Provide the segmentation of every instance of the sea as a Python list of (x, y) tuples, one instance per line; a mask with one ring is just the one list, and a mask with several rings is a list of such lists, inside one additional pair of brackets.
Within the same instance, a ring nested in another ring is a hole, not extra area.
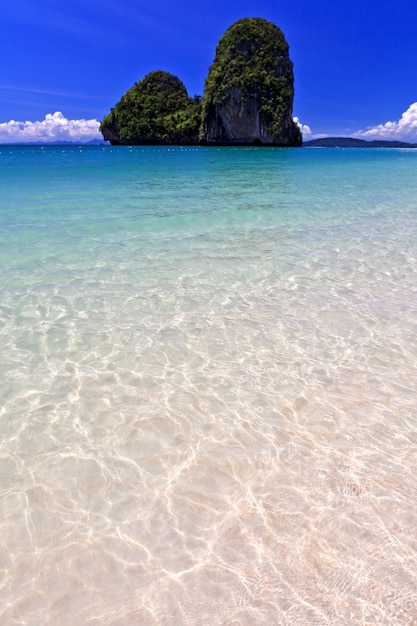
[(101, 625), (178, 626), (414, 626), (417, 619), (417, 149), (211, 147), (1, 146), (0, 151), (0, 623), (9, 626), (80, 626)]

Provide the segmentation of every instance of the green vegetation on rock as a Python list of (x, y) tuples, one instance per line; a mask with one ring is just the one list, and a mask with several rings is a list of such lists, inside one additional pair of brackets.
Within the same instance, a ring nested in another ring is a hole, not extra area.
[(209, 142), (254, 142), (283, 145), (301, 145), (301, 132), (292, 119), (292, 107), (294, 91), (293, 65), (289, 57), (289, 47), (281, 30), (274, 24), (262, 18), (244, 18), (232, 25), (221, 38), (217, 47), (215, 58), (206, 80), (203, 102), (203, 124), (201, 138)]
[(288, 53), (288, 45), (282, 32), (276, 25), (261, 18), (244, 18), (232, 25), (221, 38), (216, 50), (216, 55), (206, 80), (203, 100), (197, 96), (190, 98), (182, 81), (172, 74), (159, 70), (150, 73), (128, 90), (101, 123), (100, 128), (104, 138), (114, 144), (211, 144), (242, 145), (249, 144), (295, 146), (302, 145), (301, 132), (292, 119), (293, 87), (293, 66)]
[(179, 78), (167, 72), (158, 70), (148, 74), (124, 94), (120, 101), (102, 121), (100, 127), (103, 137), (115, 144), (178, 143), (197, 143), (199, 130), (201, 122), (201, 103), (199, 97), (190, 98), (184, 85)]

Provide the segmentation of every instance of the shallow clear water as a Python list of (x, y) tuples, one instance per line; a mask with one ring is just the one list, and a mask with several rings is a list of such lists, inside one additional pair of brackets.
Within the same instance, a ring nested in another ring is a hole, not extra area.
[(14, 147), (0, 145), (0, 622), (6, 624), (155, 624), (409, 625), (417, 623), (417, 427), (417, 151), (407, 150)]

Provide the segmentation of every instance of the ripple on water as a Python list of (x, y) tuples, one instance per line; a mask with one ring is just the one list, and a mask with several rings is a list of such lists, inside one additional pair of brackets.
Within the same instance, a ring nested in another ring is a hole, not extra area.
[[(220, 176), (218, 200), (203, 196), (199, 221), (194, 214), (184, 226), (172, 217), (167, 231), (161, 198), (157, 217), (135, 215), (142, 232), (120, 203), (122, 225), (104, 197), (99, 216), (90, 197), (100, 188), (86, 186), (88, 210), (78, 194), (82, 215), (73, 214), (75, 228), (66, 219), (47, 241), (39, 229), (30, 245), (15, 232), (21, 255), (12, 254), (1, 282), (0, 331), (2, 385), (0, 389), (0, 589), (4, 603), (0, 613), (3, 623), (52, 624), (281, 624), (285, 625), (412, 624), (415, 617), (417, 500), (415, 487), (416, 453), (416, 269), (414, 204), (404, 196), (400, 214), (391, 191), (381, 194), (360, 181), (360, 193), (354, 192), (359, 170), (346, 170), (338, 191), (313, 193), (314, 163), (306, 167), (302, 191), (295, 171), (283, 160), (279, 193), (288, 194), (292, 211), (276, 214), (274, 150), (263, 154), (269, 184), (258, 210), (233, 202), (233, 186), (243, 179), (234, 168), (224, 178), (212, 151), (203, 176)], [(129, 184), (130, 193), (141, 186), (139, 162), (134, 160), (119, 176), (140, 176)], [(185, 180), (175, 168), (166, 173), (183, 188), (185, 213), (192, 210)], [(239, 152), (240, 168), (248, 176), (247, 152)], [(145, 187), (148, 195), (158, 190), (158, 178)], [(216, 229), (208, 217), (214, 204)], [(128, 158), (140, 159), (141, 152), (133, 151)], [(106, 167), (107, 152), (98, 170)]]

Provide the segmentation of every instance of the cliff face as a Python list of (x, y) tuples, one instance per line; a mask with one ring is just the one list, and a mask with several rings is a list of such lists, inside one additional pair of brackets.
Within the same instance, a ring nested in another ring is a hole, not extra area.
[(205, 128), (203, 138), (209, 143), (224, 143), (245, 141), (251, 143), (255, 142), (261, 138), (265, 133), (260, 121), (256, 99), (252, 97), (243, 97), (242, 90), (238, 87), (230, 87), (226, 101), (221, 105), (216, 105), (212, 103), (208, 103), (205, 108), (204, 115), (205, 113), (204, 122)]
[(293, 65), (289, 57), (288, 45), (282, 32), (277, 26), (261, 18), (244, 18), (231, 26), (220, 40), (216, 50), (216, 56), (207, 76), (203, 101), (203, 119), (200, 138), (203, 143), (212, 144), (250, 144), (296, 146), (301, 145), (302, 141), (299, 129), (292, 119), (292, 108), (294, 91)]

